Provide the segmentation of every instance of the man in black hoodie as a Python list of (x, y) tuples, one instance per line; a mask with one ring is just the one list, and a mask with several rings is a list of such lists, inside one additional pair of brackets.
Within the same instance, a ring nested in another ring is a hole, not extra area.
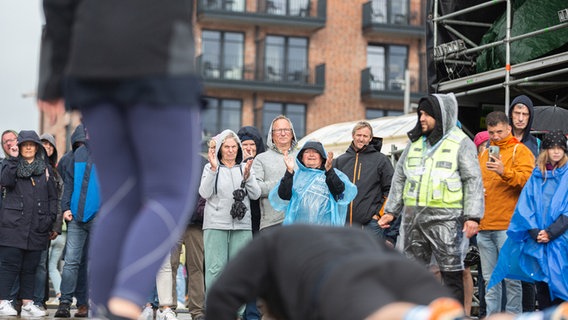
[(530, 132), (534, 117), (534, 111), (532, 99), (524, 95), (520, 95), (515, 98), (510, 105), (509, 114), (509, 120), (512, 127), (512, 135), (516, 138), (531, 150), (536, 159), (537, 158), (540, 150), (540, 140), (532, 135)]
[(367, 121), (359, 121), (352, 130), (353, 141), (345, 153), (334, 160), (333, 166), (344, 173), (357, 187), (358, 193), (349, 206), (346, 223), (350, 226), (354, 224), (359, 225), (374, 232), (380, 238), (394, 244), (398, 235), (399, 223), (394, 223), (390, 229), (381, 229), (377, 223), (387, 196), (390, 190), (392, 177), (394, 170), (388, 158), (380, 152), (382, 145), (382, 138), (373, 137), (373, 129)]

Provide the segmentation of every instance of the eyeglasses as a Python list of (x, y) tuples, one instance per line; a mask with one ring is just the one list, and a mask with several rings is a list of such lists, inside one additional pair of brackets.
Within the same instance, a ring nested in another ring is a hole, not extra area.
[(5, 145), (9, 143), (12, 143), (17, 141), (17, 139), (13, 139), (15, 138), (11, 139), (8, 139), (2, 142), (3, 145)]
[(273, 135), (275, 133), (283, 134), (287, 134), (292, 132), (292, 129), (288, 128), (283, 128), (285, 129), (273, 129), (272, 131)]

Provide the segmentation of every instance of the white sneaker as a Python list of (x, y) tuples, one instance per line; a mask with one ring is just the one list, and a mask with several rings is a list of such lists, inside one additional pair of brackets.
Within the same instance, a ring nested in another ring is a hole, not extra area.
[(152, 307), (150, 306), (146, 306), (143, 310), (141, 314), (138, 319), (139, 320), (154, 320), (154, 311)]
[(46, 311), (42, 310), (32, 302), (28, 302), (28, 303), (22, 306), (20, 317), (41, 317), (46, 316)]
[(156, 319), (159, 320), (178, 320), (176, 315), (174, 311), (173, 310), (169, 308), (165, 308), (164, 310), (158, 310), (157, 312)]
[(17, 311), (16, 311), (11, 303), (11, 301), (7, 300), (3, 300), (1, 301), (0, 302), (0, 316), (17, 316)]

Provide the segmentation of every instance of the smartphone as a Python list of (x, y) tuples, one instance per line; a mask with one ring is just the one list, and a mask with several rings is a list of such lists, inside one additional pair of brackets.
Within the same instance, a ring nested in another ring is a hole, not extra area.
[(493, 162), (496, 161), (492, 158), (490, 157), (492, 156), (496, 158), (499, 158), (499, 154), (500, 150), (498, 146), (489, 146), (488, 150), (490, 158), (489, 157), (489, 161)]

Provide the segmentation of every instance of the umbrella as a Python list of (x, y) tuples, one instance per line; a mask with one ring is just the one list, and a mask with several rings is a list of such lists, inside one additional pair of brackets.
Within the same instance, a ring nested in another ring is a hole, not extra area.
[(535, 106), (534, 109), (534, 117), (532, 125), (532, 130), (537, 131), (550, 131), (559, 129), (562, 130), (565, 134), (568, 133), (568, 110), (560, 107), (554, 106)]

